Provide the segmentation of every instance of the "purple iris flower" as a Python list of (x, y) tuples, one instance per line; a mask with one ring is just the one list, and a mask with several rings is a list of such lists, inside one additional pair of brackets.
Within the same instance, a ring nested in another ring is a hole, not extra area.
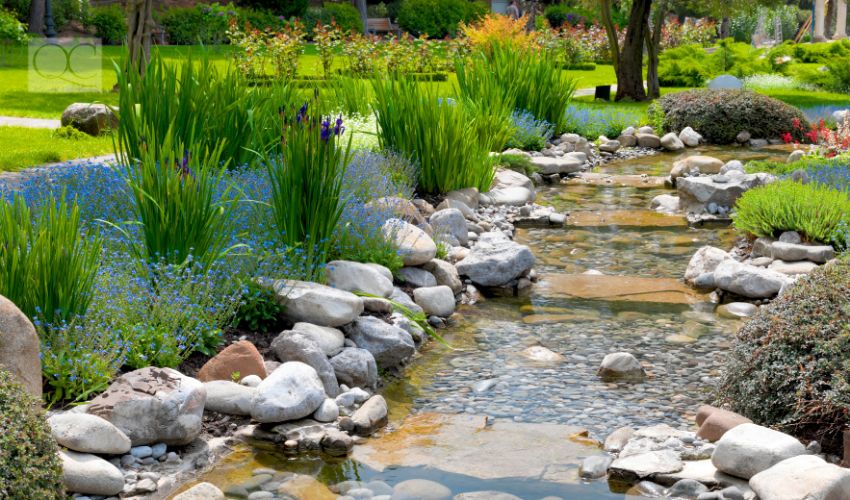
[(329, 119), (322, 119), (321, 126), (320, 137), (322, 141), (326, 142), (330, 139), (332, 132), (330, 121)]
[(183, 157), (181, 162), (178, 166), (179, 174), (184, 178), (193, 174), (189, 166), (190, 156), (188, 149), (184, 149)]
[(308, 103), (305, 102), (299, 110), (296, 116), (296, 123), (300, 124), (302, 121), (306, 121), (307, 112), (308, 108)]
[(340, 135), (344, 132), (345, 128), (342, 124), (343, 122), (341, 114), (337, 119), (333, 130), (335, 136), (339, 136)]

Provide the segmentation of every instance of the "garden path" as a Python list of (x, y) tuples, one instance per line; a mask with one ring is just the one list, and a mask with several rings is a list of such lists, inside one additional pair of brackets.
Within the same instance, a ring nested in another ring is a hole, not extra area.
[(0, 126), (24, 127), (27, 128), (38, 128), (55, 129), (61, 126), (61, 120), (32, 118), (18, 117), (0, 116)]

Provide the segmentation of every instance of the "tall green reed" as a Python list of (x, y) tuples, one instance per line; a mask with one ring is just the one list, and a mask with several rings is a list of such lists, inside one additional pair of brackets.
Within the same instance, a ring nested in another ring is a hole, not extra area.
[(296, 252), (296, 256), (303, 264), (311, 278), (319, 278), (333, 244), (333, 237), (344, 208), (344, 202), (341, 198), (344, 171), (350, 160), (350, 134), (347, 144), (342, 138), (344, 130), (341, 117), (336, 119), (307, 113), (310, 107), (321, 109), (317, 97), (299, 109), (282, 109), (283, 129), (280, 154), (265, 155), (265, 163), (270, 181), (271, 192), (270, 201), (272, 221), (282, 244)]
[(576, 80), (563, 72), (554, 54), (549, 51), (533, 49), (506, 42), (491, 44), (487, 51), (481, 50), (473, 52), (468, 60), (456, 62), (458, 78), (459, 95), (470, 100), (487, 103), (489, 107), (500, 101), (512, 111), (518, 110), (531, 112), (538, 120), (544, 120), (554, 125), (557, 133), (563, 132), (565, 127), (565, 113), (576, 88)]
[(139, 226), (140, 238), (133, 237), (128, 230), (124, 230), (133, 252), (141, 263), (181, 265), (191, 260), (200, 264), (203, 269), (208, 269), (214, 261), (232, 248), (227, 248), (231, 216), (238, 197), (235, 190), (225, 180), (227, 162), (221, 160), (224, 147), (221, 143), (211, 149), (200, 144), (186, 145), (174, 139), (176, 134), (169, 128), (164, 135), (162, 143), (150, 154), (124, 164), (124, 176), (131, 192), (136, 220), (135, 224)]
[(78, 206), (51, 198), (44, 199), (34, 211), (28, 207), (21, 196), (17, 195), (10, 202), (0, 201), (0, 233), (4, 241), (0, 248), (0, 293), (15, 303), (28, 317), (41, 324), (54, 326), (71, 321), (85, 314), (92, 299), (102, 248), (102, 241), (98, 233), (84, 234)]
[(373, 109), (377, 117), (379, 140), (382, 149), (392, 150), (417, 162), (417, 190), (429, 193), (442, 193), (456, 189), (475, 187), (482, 190), (488, 190), (494, 177), (493, 162), (489, 155), (498, 143), (507, 140), (508, 129), (496, 129), (494, 134), (487, 133), (486, 115), (460, 101), (438, 97), (434, 90), (409, 79), (401, 78), (373, 79), (375, 98)]

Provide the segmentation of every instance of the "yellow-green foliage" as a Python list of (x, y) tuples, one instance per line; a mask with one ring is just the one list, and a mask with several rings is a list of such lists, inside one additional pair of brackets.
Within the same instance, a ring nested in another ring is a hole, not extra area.
[(734, 218), (735, 228), (760, 237), (772, 237), (784, 231), (798, 231), (812, 241), (829, 242), (844, 218), (845, 214), (850, 214), (850, 200), (846, 193), (818, 184), (803, 184), (790, 180), (785, 180), (747, 191), (737, 202), (737, 212)]

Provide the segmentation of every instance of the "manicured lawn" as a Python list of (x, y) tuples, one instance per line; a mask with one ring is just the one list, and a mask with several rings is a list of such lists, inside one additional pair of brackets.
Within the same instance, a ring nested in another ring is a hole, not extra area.
[(114, 150), (111, 136), (96, 137), (86, 137), (78, 139), (55, 137), (53, 131), (46, 129), (34, 129), (14, 127), (0, 127), (0, 171), (11, 171), (31, 166), (108, 154)]

